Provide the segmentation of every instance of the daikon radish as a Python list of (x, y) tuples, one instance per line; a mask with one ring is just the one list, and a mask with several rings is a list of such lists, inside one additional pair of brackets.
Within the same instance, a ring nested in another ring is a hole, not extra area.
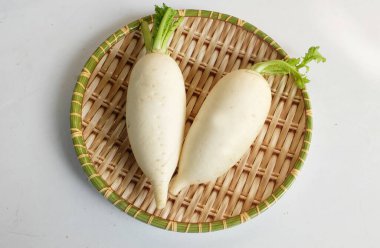
[(167, 199), (168, 185), (177, 165), (183, 140), (186, 105), (186, 96), (183, 76), (177, 64), (167, 53), (168, 41), (183, 18), (176, 19), (177, 12), (163, 4), (163, 7), (157, 7), (152, 32), (150, 31), (147, 23), (143, 21), (141, 25), (147, 53), (135, 64), (129, 80), (126, 105), (126, 118), (128, 135), (132, 149), (138, 165), (151, 182), (154, 192), (156, 207), (160, 209), (165, 206)]
[(297, 87), (302, 88), (309, 81), (304, 74), (300, 72), (301, 67), (308, 69), (307, 64), (314, 60), (318, 62), (326, 61), (318, 51), (318, 47), (311, 47), (303, 59), (275, 60), (258, 63), (249, 69), (242, 69), (231, 72), (221, 79), (210, 92), (194, 120), (185, 139), (180, 159), (178, 174), (173, 178), (170, 188), (171, 193), (176, 194), (183, 188), (192, 184), (204, 183), (213, 180), (222, 175), (238, 161), (250, 147), (263, 126), (271, 105), (271, 90), (269, 84), (261, 74), (293, 74)]

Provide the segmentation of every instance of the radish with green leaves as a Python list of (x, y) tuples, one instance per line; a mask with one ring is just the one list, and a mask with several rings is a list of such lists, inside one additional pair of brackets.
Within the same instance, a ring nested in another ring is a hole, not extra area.
[(151, 32), (147, 23), (142, 20), (141, 27), (147, 54), (136, 63), (131, 73), (128, 88), (126, 106), (126, 118), (128, 134), (132, 150), (139, 166), (145, 175), (150, 179), (154, 192), (156, 207), (160, 209), (165, 206), (167, 199), (168, 185), (177, 165), (183, 140), (186, 106), (186, 96), (183, 76), (176, 62), (167, 54), (168, 42), (175, 30), (181, 22), (183, 18), (176, 18), (177, 12), (163, 4), (163, 8), (156, 6), (153, 27)]
[(279, 75), (291, 74), (294, 78), (296, 84), (300, 89), (304, 88), (305, 83), (309, 82), (305, 74), (300, 71), (303, 67), (308, 72), (308, 63), (312, 61), (324, 62), (325, 58), (318, 52), (318, 47), (311, 47), (302, 59), (274, 60), (258, 63), (248, 69), (242, 69), (231, 72), (221, 79), (210, 92), (194, 120), (185, 139), (179, 163), (178, 174), (173, 178), (170, 188), (171, 193), (176, 194), (183, 188), (192, 184), (204, 183), (214, 180), (223, 174), (237, 162), (249, 148), (262, 128), (269, 111), (271, 103), (271, 89), (263, 75), (274, 74)]

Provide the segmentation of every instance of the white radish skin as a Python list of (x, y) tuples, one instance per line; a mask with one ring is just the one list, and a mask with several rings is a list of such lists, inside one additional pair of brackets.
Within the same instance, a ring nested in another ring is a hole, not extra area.
[(142, 171), (151, 181), (155, 195), (156, 207), (160, 209), (165, 206), (167, 199), (168, 185), (177, 165), (183, 140), (184, 126), (185, 122), (186, 100), (184, 82), (182, 74), (177, 64), (170, 56), (159, 53), (150, 53), (141, 58), (135, 65), (131, 74), (128, 87), (126, 107), (126, 113), (127, 127), (130, 144), (137, 162)]
[(249, 148), (262, 128), (269, 111), (271, 103), (271, 91), (267, 81), (259, 73), (246, 69), (239, 69), (228, 74), (219, 81), (211, 91), (202, 106), (187, 134), (182, 150), (179, 165), (178, 175), (173, 178), (170, 188), (170, 192), (176, 195), (183, 188), (192, 184), (204, 183), (213, 180), (222, 175), (237, 162)]

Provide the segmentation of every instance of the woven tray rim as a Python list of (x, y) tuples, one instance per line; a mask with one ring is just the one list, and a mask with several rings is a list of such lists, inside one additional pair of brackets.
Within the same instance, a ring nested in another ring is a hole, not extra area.
[[(154, 15), (149, 15), (124, 26), (110, 36), (98, 47), (85, 64), (77, 80), (72, 97), (70, 113), (70, 128), (72, 140), (77, 157), (88, 179), (97, 190), (109, 201), (118, 208), (133, 217), (143, 222), (162, 229), (181, 232), (207, 232), (225, 229), (245, 222), (250, 219), (255, 217), (266, 210), (278, 200), (287, 190), (291, 186), (303, 165), (307, 155), (311, 141), (312, 131), (312, 114), (309, 95), (308, 94), (306, 88), (302, 90), (302, 94), (306, 113), (306, 128), (301, 151), (297, 160), (292, 170), (281, 185), (267, 198), (257, 206), (247, 211), (235, 216), (230, 217), (226, 219), (209, 222), (202, 222), (196, 223), (172, 221), (150, 214), (136, 207), (119, 196), (101, 177), (98, 173), (92, 162), (84, 141), (82, 130), (82, 103), (87, 84), (92, 73), (98, 63), (111, 47), (126, 36), (130, 32), (136, 30), (142, 20), (152, 23)], [(231, 23), (257, 35), (276, 49), (285, 59), (289, 56), (274, 40), (259, 29), (246, 21), (230, 15), (212, 11), (204, 10), (185, 9), (183, 10), (178, 10), (179, 16), (194, 17), (202, 17), (214, 19)]]

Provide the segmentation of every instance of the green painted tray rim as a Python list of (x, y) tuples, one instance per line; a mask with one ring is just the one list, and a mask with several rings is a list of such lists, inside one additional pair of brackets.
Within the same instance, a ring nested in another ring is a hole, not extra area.
[[(101, 177), (97, 172), (92, 162), (84, 141), (82, 131), (82, 105), (84, 93), (91, 74), (100, 60), (114, 44), (123, 39), (125, 35), (134, 30), (138, 29), (141, 19), (152, 23), (153, 15), (151, 15), (132, 22), (118, 30), (110, 36), (98, 47), (85, 64), (80, 74), (76, 83), (72, 97), (70, 113), (70, 127), (72, 139), (75, 151), (83, 169), (89, 180), (96, 189), (109, 201), (118, 208), (133, 217), (143, 222), (162, 229), (180, 232), (195, 232), (193, 233), (215, 231), (233, 227), (257, 216), (266, 210), (278, 200), (287, 190), (291, 186), (302, 167), (307, 156), (311, 140), (312, 132), (312, 114), (311, 110), (310, 99), (306, 89), (302, 89), (302, 93), (305, 106), (306, 118), (306, 129), (302, 147), (300, 154), (291, 172), (280, 186), (265, 200), (255, 207), (238, 215), (222, 220), (207, 222), (193, 223), (172, 221), (156, 216), (150, 214), (136, 207), (122, 198), (116, 193), (111, 188)], [(233, 16), (213, 11), (188, 9), (184, 10), (178, 10), (179, 16), (196, 17), (202, 17), (216, 19), (240, 26), (246, 30), (254, 33), (272, 46), (282, 55), (286, 58), (288, 58), (287, 54), (274, 40), (259, 29), (251, 24), (243, 20)]]

